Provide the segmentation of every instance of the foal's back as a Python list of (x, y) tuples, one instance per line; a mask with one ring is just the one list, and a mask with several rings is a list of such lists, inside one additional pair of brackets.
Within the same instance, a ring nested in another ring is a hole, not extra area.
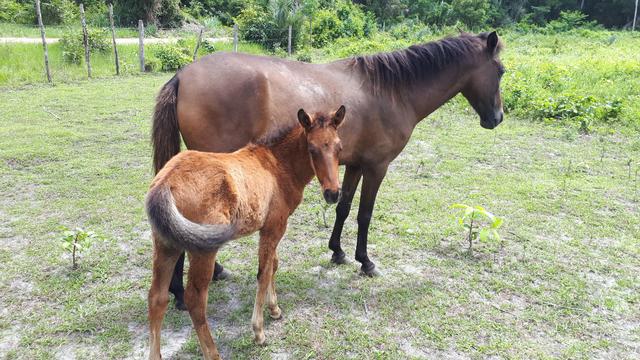
[(175, 200), (176, 208), (188, 219), (193, 222), (209, 224), (232, 223), (236, 225), (238, 237), (253, 231), (264, 222), (268, 208), (268, 204), (274, 193), (274, 178), (267, 165), (273, 161), (269, 153), (260, 149), (243, 149), (230, 154), (193, 151), (183, 151), (170, 160), (157, 175), (151, 187), (168, 186)]

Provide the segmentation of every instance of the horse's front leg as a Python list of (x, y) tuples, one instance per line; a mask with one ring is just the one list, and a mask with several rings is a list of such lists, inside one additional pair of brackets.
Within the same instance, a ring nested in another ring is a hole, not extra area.
[(277, 246), (285, 231), (286, 227), (286, 223), (284, 224), (272, 225), (268, 228), (263, 228), (260, 233), (259, 250), (259, 266), (257, 278), (257, 288), (252, 319), (252, 327), (254, 334), (254, 340), (259, 346), (265, 343), (263, 310), (266, 296), (269, 292), (269, 304), (272, 316), (280, 317), (280, 310), (275, 301), (275, 288), (273, 285), (273, 276), (275, 272), (276, 250)]
[(363, 171), (363, 183), (359, 209), (357, 218), (358, 226), (357, 244), (356, 248), (355, 259), (362, 264), (361, 269), (363, 273), (369, 276), (376, 276), (380, 274), (375, 265), (369, 258), (367, 250), (368, 234), (369, 227), (377, 194), (382, 181), (387, 171), (387, 163), (383, 166), (379, 166), (375, 168), (368, 168)]
[(342, 189), (342, 196), (336, 208), (336, 217), (333, 229), (329, 243), (329, 247), (333, 252), (331, 261), (337, 264), (346, 264), (346, 259), (345, 254), (341, 247), (341, 236), (344, 223), (350, 212), (351, 204), (359, 182), (362, 176), (362, 172), (359, 167), (351, 166), (346, 166)]

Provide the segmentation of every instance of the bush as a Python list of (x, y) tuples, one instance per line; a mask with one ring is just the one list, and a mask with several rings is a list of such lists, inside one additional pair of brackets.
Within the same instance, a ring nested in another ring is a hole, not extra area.
[[(28, 18), (27, 23), (31, 23), (33, 21), (34, 15), (33, 7), (29, 6), (25, 4), (21, 4), (14, 0), (0, 0), (0, 22), (23, 22), (18, 20), (21, 19)], [(32, 14), (29, 16), (25, 16), (30, 13)]]
[[(62, 49), (63, 60), (68, 63), (80, 64), (84, 55), (83, 36), (82, 32), (67, 32), (61, 37), (60, 42)], [(109, 50), (111, 45), (109, 38), (109, 32), (105, 29), (87, 28), (88, 40), (90, 52), (105, 52)]]
[(594, 29), (598, 27), (597, 23), (594, 21), (587, 21), (587, 15), (579, 11), (562, 11), (558, 19), (550, 21), (545, 28), (547, 33), (556, 33), (569, 31), (577, 29)]
[(165, 44), (157, 47), (155, 51), (155, 56), (158, 60), (160, 64), (160, 70), (165, 71), (175, 71), (190, 63), (191, 63), (192, 59), (187, 49), (179, 46), (180, 45)]
[[(41, 10), (43, 23), (46, 25), (50, 25), (70, 23), (79, 19), (79, 9), (73, 1), (69, 0), (43, 0), (41, 3)], [(35, 10), (34, 13), (34, 24), (37, 20), (35, 17)]]
[(322, 9), (316, 12), (313, 17), (312, 30), (312, 45), (317, 48), (322, 47), (339, 38), (354, 38), (359, 39), (364, 37), (373, 35), (377, 29), (374, 17), (370, 14), (365, 12), (358, 6), (349, 1), (340, 0), (336, 2), (334, 9)]
[[(278, 48), (286, 47), (288, 39), (288, 29), (286, 23), (278, 23), (276, 16), (272, 11), (281, 10), (276, 8), (272, 4), (271, 9), (267, 9), (255, 4), (251, 4), (244, 8), (236, 19), (241, 37), (245, 40), (257, 43), (262, 45), (269, 49), (274, 51)], [(294, 49), (300, 35), (300, 22), (293, 18), (293, 34), (292, 45)]]

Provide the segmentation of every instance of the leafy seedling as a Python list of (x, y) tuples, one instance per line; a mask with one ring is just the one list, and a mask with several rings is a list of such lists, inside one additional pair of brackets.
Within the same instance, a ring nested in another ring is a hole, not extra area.
[(457, 222), (466, 229), (466, 238), (469, 245), (468, 249), (471, 253), (473, 243), (477, 238), (482, 243), (499, 242), (501, 239), (498, 230), (501, 226), (503, 222), (502, 218), (496, 216), (489, 212), (481, 206), (470, 206), (463, 204), (455, 204), (450, 207), (457, 209), (456, 216)]
[(61, 239), (61, 247), (72, 254), (72, 268), (73, 270), (77, 269), (77, 255), (86, 248), (90, 246), (98, 237), (93, 231), (86, 231), (81, 228), (77, 227), (73, 230), (68, 229), (63, 227), (63, 233)]

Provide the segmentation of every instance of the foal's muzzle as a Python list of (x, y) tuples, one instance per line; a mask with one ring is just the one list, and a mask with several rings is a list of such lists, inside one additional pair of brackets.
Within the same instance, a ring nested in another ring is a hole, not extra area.
[(327, 203), (332, 204), (337, 203), (340, 199), (341, 195), (341, 191), (340, 190), (334, 191), (327, 189), (326, 188), (323, 193), (324, 198)]

